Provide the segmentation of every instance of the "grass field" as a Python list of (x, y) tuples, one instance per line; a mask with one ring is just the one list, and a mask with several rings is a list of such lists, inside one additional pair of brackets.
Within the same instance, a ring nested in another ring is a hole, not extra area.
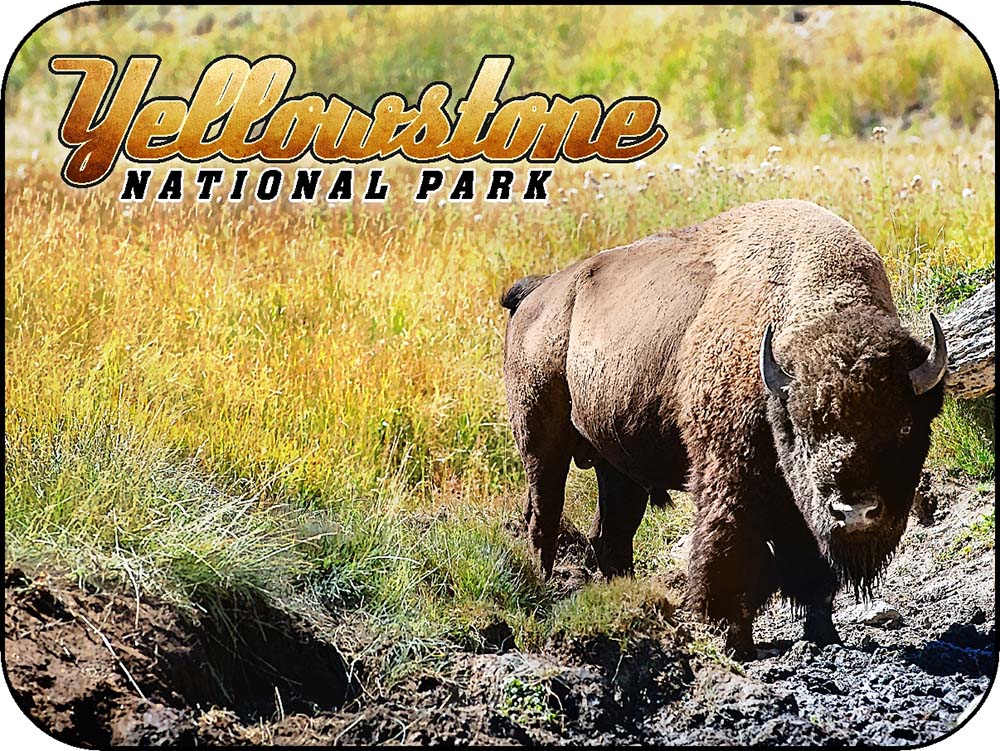
[[(165, 41), (190, 32), (209, 12), (161, 15), (152, 7), (108, 17), (107, 24), (147, 24), (130, 49), (171, 50), (164, 68), (183, 69), (191, 79), (219, 49), (247, 54), (280, 51), (311, 29), (296, 58), (304, 84), (339, 91), (362, 104), (402, 75), (405, 94), (438, 76), (465, 82), (461, 61), (506, 44), (519, 58), (507, 94), (525, 87), (663, 96), (669, 143), (645, 164), (595, 168), (601, 187), (584, 187), (584, 166), (558, 165), (549, 205), (419, 205), (409, 198), (418, 168), (392, 163), (386, 177), (400, 188), (384, 206), (138, 204), (118, 204), (116, 177), (94, 191), (71, 191), (59, 181), (51, 135), (71, 88), (47, 75), (37, 62), (58, 51), (117, 53), (94, 28), (98, 7), (80, 22), (65, 17), (30, 41), (13, 69), (7, 115), (5, 302), (5, 535), (8, 561), (63, 567), (78, 576), (160, 594), (197, 613), (224, 591), (254, 591), (290, 609), (350, 614), (396, 647), (386, 659), (387, 675), (481, 638), (479, 629), (502, 617), (526, 647), (555, 631), (635, 622), (637, 606), (657, 597), (655, 585), (643, 582), (588, 588), (566, 601), (535, 578), (522, 545), (507, 528), (519, 509), (523, 474), (507, 423), (499, 364), (505, 313), (496, 302), (503, 287), (524, 274), (549, 272), (593, 252), (761, 198), (792, 197), (814, 200), (853, 222), (882, 253), (904, 315), (922, 332), (928, 310), (946, 311), (992, 274), (995, 259), (994, 114), (986, 67), (969, 39), (943, 19), (916, 9), (884, 9), (849, 43), (845, 16), (834, 14), (810, 54), (851, 44), (857, 53), (801, 59), (779, 13), (718, 12), (700, 35), (683, 35), (696, 21), (693, 9), (628, 25), (618, 43), (606, 35), (568, 59), (535, 35), (556, 34), (573, 48), (592, 20), (598, 30), (623, 20), (618, 11), (544, 11), (563, 21), (513, 35), (527, 9), (497, 26), (494, 11), (463, 11), (465, 36), (438, 10), (429, 22), (404, 11), (315, 18), (307, 12), (257, 16), (231, 27), (238, 10), (216, 11), (210, 29), (175, 49)], [(993, 397), (983, 404), (948, 404), (936, 427), (932, 463), (981, 479), (994, 478)], [(649, 513), (636, 546), (640, 576), (663, 570), (670, 545), (684, 532), (690, 508), (682, 498), (677, 509)], [(371, 45), (368, 65), (351, 64), (360, 24), (399, 46), (420, 44), (421, 53), (399, 71), (386, 45)], [(566, 514), (585, 530), (596, 498), (591, 474), (573, 471)], [(656, 44), (656, 56), (638, 59), (658, 30), (684, 36), (687, 45)], [(771, 68), (787, 59), (799, 60), (790, 90)], [(247, 29), (262, 19), (282, 18), (259, 36)], [(909, 36), (879, 36), (888, 27), (907, 28)], [(723, 68), (696, 68), (696, 59), (719, 61)], [(788, 32), (781, 56), (767, 50)], [(884, 122), (889, 132), (872, 138), (871, 126)], [(890, 66), (892, 85), (885, 86), (879, 66)]]

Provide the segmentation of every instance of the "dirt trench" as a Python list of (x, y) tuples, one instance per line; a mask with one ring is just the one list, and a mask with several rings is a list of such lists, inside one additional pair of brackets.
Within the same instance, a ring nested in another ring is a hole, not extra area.
[(335, 647), (279, 611), (259, 601), (218, 601), (212, 611), (228, 613), (225, 622), (202, 616), (197, 624), (164, 603), (105, 592), (96, 592), (43, 576), (30, 578), (18, 568), (5, 568), (5, 674), (20, 707), (35, 723), (60, 740), (82, 746), (159, 744), (239, 741), (239, 724), (277, 713), (320, 712), (339, 707), (359, 692), (356, 683), (349, 679), (347, 666)]
[[(455, 652), (444, 669), (411, 676), (386, 691), (365, 690), (365, 665), (348, 659), (311, 628), (258, 601), (223, 602), (224, 623), (203, 616), (197, 626), (163, 603), (93, 590), (11, 568), (5, 571), (5, 670), (24, 711), (51, 734), (75, 745), (172, 744), (622, 744), (912, 745), (929, 742), (950, 731), (987, 690), (996, 672), (995, 555), (991, 545), (965, 545), (969, 526), (995, 505), (995, 491), (929, 477), (920, 506), (872, 603), (856, 603), (848, 592), (839, 597), (835, 616), (844, 644), (821, 649), (800, 640), (801, 623), (778, 602), (757, 621), (761, 658), (738, 668), (717, 656), (718, 645), (679, 611), (666, 610), (664, 633), (634, 638), (625, 646), (607, 638), (553, 639), (537, 654), (517, 651), (509, 638), (496, 638), (493, 652)], [(568, 593), (594, 575), (585, 545), (567, 544), (556, 575)]]

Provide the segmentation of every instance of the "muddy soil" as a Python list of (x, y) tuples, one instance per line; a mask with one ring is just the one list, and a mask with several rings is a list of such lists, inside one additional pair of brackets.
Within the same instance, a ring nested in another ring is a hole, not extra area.
[[(856, 603), (850, 592), (839, 597), (835, 618), (845, 644), (821, 649), (800, 640), (801, 623), (778, 602), (757, 621), (761, 658), (740, 667), (712, 655), (722, 645), (680, 611), (668, 613), (664, 633), (631, 640), (626, 648), (608, 638), (550, 642), (538, 655), (516, 651), (503, 624), (497, 624), (496, 651), (486, 654), (458, 653), (435, 674), (414, 675), (384, 693), (365, 686), (365, 665), (347, 659), (320, 634), (259, 602), (224, 602), (225, 623), (203, 618), (195, 625), (165, 604), (87, 588), (10, 568), (5, 571), (5, 671), (21, 707), (47, 732), (75, 745), (140, 744), (294, 744), (447, 743), (470, 744), (605, 743), (823, 745), (917, 745), (946, 734), (988, 689), (996, 670), (994, 550), (988, 546), (955, 545), (969, 525), (994, 506), (995, 493), (935, 478), (925, 486), (924, 499), (872, 603)], [(556, 578), (568, 592), (593, 577), (593, 561), (571, 533)], [(667, 580), (682, 581), (680, 572), (665, 572)]]
[(820, 648), (801, 640), (801, 625), (782, 603), (776, 603), (754, 626), (761, 658), (743, 666), (745, 676), (714, 670), (701, 672), (686, 699), (656, 716), (652, 732), (665, 742), (678, 744), (915, 745), (933, 741), (952, 730), (961, 716), (984, 696), (996, 674), (995, 591), (995, 552), (988, 546), (963, 552), (964, 544), (956, 542), (969, 525), (995, 506), (995, 490), (984, 491), (936, 478), (924, 488), (923, 499), (872, 603), (858, 603), (851, 593), (842, 593), (836, 601), (835, 621), (844, 644)]

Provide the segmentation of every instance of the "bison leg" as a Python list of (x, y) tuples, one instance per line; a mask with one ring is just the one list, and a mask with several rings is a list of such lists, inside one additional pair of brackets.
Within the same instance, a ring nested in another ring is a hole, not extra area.
[(504, 373), (512, 431), (524, 464), (527, 484), (524, 512), (530, 551), (538, 566), (543, 579), (550, 578), (556, 555), (559, 525), (564, 503), (565, 484), (573, 451), (580, 447), (580, 437), (570, 421), (570, 401), (568, 391), (557, 361), (543, 359), (536, 361), (537, 352), (526, 353), (522, 351), (523, 343), (508, 336), (508, 348), (505, 358)]
[(832, 620), (832, 593), (826, 601), (817, 605), (807, 606), (806, 616), (804, 628), (804, 639), (822, 646), (842, 643)]
[(631, 575), (633, 571), (633, 538), (645, 512), (649, 495), (648, 491), (606, 463), (601, 463), (596, 468), (599, 492), (598, 504), (589, 535), (601, 572), (607, 577)]
[(544, 458), (529, 458), (525, 461), (528, 486), (524, 512), (524, 516), (528, 531), (528, 540), (532, 555), (538, 563), (542, 578), (546, 580), (551, 576), (557, 550), (558, 533), (565, 497), (565, 485), (571, 456), (554, 451)]
[(703, 490), (696, 502), (697, 509), (689, 567), (689, 604), (698, 612), (727, 626), (726, 648), (733, 652), (736, 659), (745, 660), (754, 659), (756, 655), (752, 626), (755, 615), (777, 588), (773, 564), (765, 541), (745, 512), (741, 513), (739, 505), (726, 498), (706, 500)]
[(842, 642), (832, 621), (833, 599), (838, 587), (837, 579), (829, 564), (821, 554), (814, 538), (804, 525), (798, 530), (798, 535), (790, 533), (798, 527), (791, 518), (782, 525), (786, 534), (774, 542), (782, 595), (804, 606), (806, 611), (804, 638), (821, 646)]

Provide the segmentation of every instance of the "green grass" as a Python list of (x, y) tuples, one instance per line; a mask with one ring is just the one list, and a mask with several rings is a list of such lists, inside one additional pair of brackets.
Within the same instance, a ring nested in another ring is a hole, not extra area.
[(995, 399), (993, 395), (974, 400), (959, 400), (947, 399), (941, 413), (933, 425), (933, 439), (930, 463), (961, 474), (973, 479), (995, 479)]
[(8, 415), (5, 436), (5, 504), (7, 559), (24, 564), (56, 562), (79, 578), (108, 577), (144, 591), (154, 591), (185, 607), (216, 590), (230, 590), (266, 593), (284, 590), (286, 576), (305, 568), (296, 555), (295, 513), (284, 504), (269, 502), (264, 488), (247, 481), (227, 481), (206, 471), (197, 458), (167, 447), (110, 412), (83, 421), (71, 416), (42, 433)]
[(745, 671), (741, 663), (736, 661), (720, 647), (719, 640), (705, 634), (701, 634), (687, 642), (684, 647), (686, 652), (693, 658), (720, 666), (740, 675), (745, 675)]
[(582, 638), (603, 635), (624, 641), (667, 631), (673, 626), (672, 614), (677, 601), (676, 595), (672, 597), (662, 585), (653, 579), (617, 579), (610, 582), (586, 585), (568, 598), (557, 603), (547, 624), (548, 636)]
[(995, 509), (991, 509), (958, 534), (946, 550), (942, 552), (941, 558), (946, 560), (958, 557), (966, 557), (987, 550), (994, 549), (996, 536), (995, 525)]
[(544, 680), (526, 681), (517, 677), (512, 677), (504, 684), (499, 712), (518, 724), (524, 726), (555, 724), (559, 719), (559, 714), (551, 705), (556, 698)]
[(935, 311), (941, 313), (950, 312), (975, 293), (983, 286), (995, 279), (995, 264), (991, 262), (987, 265), (979, 266), (973, 264), (966, 266), (960, 264), (939, 266), (932, 270), (929, 278), (925, 280), (923, 288), (918, 291), (913, 302), (914, 309)]

